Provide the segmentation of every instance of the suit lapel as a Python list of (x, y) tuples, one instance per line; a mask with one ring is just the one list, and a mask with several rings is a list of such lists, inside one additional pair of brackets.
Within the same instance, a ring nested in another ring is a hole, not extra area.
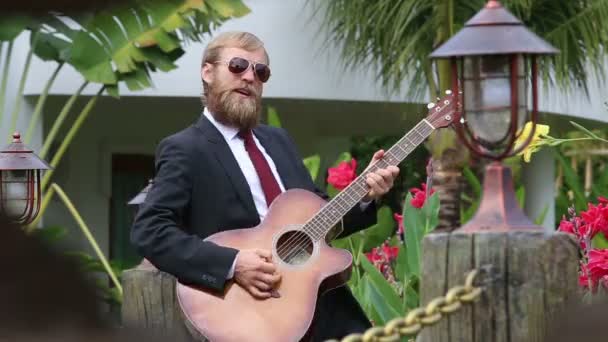
[(249, 186), (230, 148), (221, 134), (213, 124), (202, 114), (201, 117), (195, 126), (204, 133), (203, 134), (211, 144), (212, 149), (215, 156), (225, 171), (239, 197), (249, 212), (257, 218), (258, 215)]
[(268, 130), (264, 130), (259, 127), (254, 129), (254, 133), (267, 152), (274, 162), (285, 189), (293, 188), (296, 184), (296, 180), (292, 172), (291, 173), (292, 167), (289, 157), (286, 153), (284, 148), (282, 148), (279, 142), (270, 134)]

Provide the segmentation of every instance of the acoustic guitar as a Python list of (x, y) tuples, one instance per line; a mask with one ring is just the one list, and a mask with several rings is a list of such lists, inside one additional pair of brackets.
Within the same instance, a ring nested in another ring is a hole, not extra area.
[(350, 276), (352, 256), (348, 251), (331, 247), (326, 243), (326, 236), (348, 211), (360, 202), (368, 191), (365, 180), (368, 172), (391, 165), (397, 165), (402, 161), (437, 128), (449, 126), (454, 120), (457, 112), (454, 95), (448, 92), (437, 104), (429, 104), (429, 114), (386, 152), (383, 158), (372, 165), (329, 202), (306, 190), (292, 189), (284, 192), (273, 201), (263, 221), (257, 227), (219, 232), (204, 239), (219, 245), (240, 249), (264, 249), (272, 251), (272, 259), (281, 275), (281, 279), (271, 298), (261, 300), (255, 298), (235, 282), (229, 282), (222, 293), (216, 293), (197, 287), (177, 283), (176, 294), (187, 327), (195, 337), (216, 342), (240, 342), (251, 341), (278, 342), (299, 341), (306, 337), (312, 321), (318, 296), (328, 290), (344, 285)]

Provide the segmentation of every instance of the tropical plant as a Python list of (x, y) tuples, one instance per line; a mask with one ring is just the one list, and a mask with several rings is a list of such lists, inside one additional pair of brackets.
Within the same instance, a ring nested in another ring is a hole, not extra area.
[[(420, 99), (427, 93), (433, 98), (450, 87), (451, 79), (448, 62), (442, 61), (432, 64), (428, 57), (432, 50), (450, 38), (485, 4), (486, 0), (418, 0), (390, 1), (339, 0), (313, 1), (316, 13), (324, 13), (324, 30), (328, 35), (327, 43), (342, 46), (341, 54), (345, 67), (368, 66), (374, 69), (377, 77), (389, 93), (400, 92), (404, 80), (408, 81), (408, 94), (413, 100)], [(575, 1), (565, 0), (544, 1), (540, 0), (503, 0), (504, 5), (519, 18), (533, 31), (559, 49), (561, 53), (555, 57), (541, 62), (540, 69), (546, 85), (554, 83), (566, 90), (578, 88), (587, 89), (588, 66), (599, 79), (603, 79), (603, 63), (608, 44), (608, 27), (599, 24), (608, 13), (608, 1), (602, 0)], [(467, 157), (459, 152), (465, 149), (454, 149), (454, 137), (450, 130), (439, 130), (432, 135), (429, 146), (434, 158), (434, 186), (440, 193), (442, 203), (440, 227), (457, 227), (459, 207), (461, 177), (457, 176)]]
[[(3, 62), (5, 71), (0, 84), (0, 117), (5, 112), (4, 107), (9, 66), (14, 64), (11, 52), (17, 36), (26, 30), (30, 36), (30, 46), (21, 77), (10, 120), (10, 131), (15, 131), (23, 97), (23, 91), (33, 55), (56, 66), (48, 80), (31, 116), (24, 139), (26, 143), (30, 141), (35, 127), (38, 123), (49, 91), (64, 65), (69, 64), (83, 76), (82, 85), (66, 102), (50, 129), (39, 154), (43, 158), (50, 158), (50, 166), (56, 168), (70, 144), (87, 118), (98, 99), (104, 92), (115, 97), (119, 96), (119, 84), (125, 84), (127, 88), (134, 91), (144, 89), (152, 85), (150, 74), (157, 71), (167, 72), (177, 67), (174, 63), (183, 53), (182, 45), (199, 40), (206, 34), (230, 18), (245, 15), (250, 11), (240, 0), (224, 1), (217, 0), (205, 1), (145, 1), (133, 0), (116, 7), (111, 7), (95, 13), (83, 13), (69, 16), (59, 12), (49, 12), (46, 16), (35, 17), (16, 15), (0, 17), (0, 39), (2, 48), (8, 48)], [(86, 86), (92, 83), (99, 85), (98, 90), (87, 102), (75, 119), (68, 120), (69, 113)], [(62, 129), (67, 129), (67, 133), (60, 141), (59, 147), (53, 156), (49, 156), (50, 149)], [(52, 170), (44, 174), (42, 182), (43, 189), (47, 189), (53, 174)]]
[[(44, 159), (50, 158), (50, 166), (56, 168), (76, 135), (90, 114), (100, 96), (104, 93), (119, 98), (119, 85), (123, 84), (130, 90), (136, 91), (152, 86), (150, 74), (159, 71), (167, 72), (177, 67), (174, 62), (183, 54), (183, 45), (191, 42), (198, 41), (228, 19), (245, 15), (250, 11), (240, 0), (182, 0), (156, 1), (130, 0), (114, 7), (107, 7), (97, 12), (63, 14), (60, 8), (35, 17), (23, 14), (0, 15), (0, 63), (3, 67), (0, 83), (0, 124), (7, 109), (7, 104), (11, 105), (9, 132), (16, 130), (23, 100), (23, 93), (34, 55), (53, 66), (54, 70), (47, 81), (30, 117), (24, 140), (29, 142), (37, 125), (50, 90), (59, 73), (67, 63), (82, 75), (82, 83), (78, 89), (66, 102), (50, 128), (39, 154)], [(53, 194), (57, 193), (70, 212), (95, 252), (96, 258), (80, 252), (71, 252), (87, 272), (104, 272), (110, 277), (113, 286), (109, 288), (105, 282), (101, 284), (102, 296), (109, 302), (119, 303), (122, 292), (120, 284), (120, 261), (109, 262), (104, 255), (80, 214), (58, 184), (50, 182), (54, 171), (50, 170), (43, 176), (42, 183), (44, 201), (38, 217), (41, 218)], [(87, 102), (74, 119), (69, 118), (70, 113), (86, 86), (97, 83), (97, 91)], [(13, 51), (17, 38), (21, 33), (29, 37), (29, 49), (22, 69)], [(9, 73), (13, 69), (22, 71), (14, 102), (7, 103), (7, 88)], [(39, 222), (35, 221), (26, 229), (30, 234), (60, 236), (59, 229), (35, 229)], [(60, 144), (54, 155), (50, 155), (51, 147), (57, 140)], [(60, 130), (68, 131), (66, 135), (59, 139)]]

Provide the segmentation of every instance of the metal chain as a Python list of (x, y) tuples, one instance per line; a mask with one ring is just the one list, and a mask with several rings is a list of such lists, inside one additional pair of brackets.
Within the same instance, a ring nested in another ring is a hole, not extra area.
[[(473, 285), (476, 277), (478, 273), (478, 269), (472, 269), (467, 275), (464, 285), (457, 285), (448, 290), (445, 296), (435, 298), (428, 303), (425, 308), (417, 308), (412, 310), (404, 317), (398, 317), (388, 322), (385, 327), (378, 326), (370, 328), (362, 334), (351, 334), (343, 338), (341, 342), (399, 342), (401, 337), (417, 335), (424, 327), (436, 324), (446, 315), (454, 312), (461, 308), (463, 304), (468, 304), (478, 299), (482, 292), (482, 288)], [(330, 340), (326, 342), (340, 342), (337, 340)]]

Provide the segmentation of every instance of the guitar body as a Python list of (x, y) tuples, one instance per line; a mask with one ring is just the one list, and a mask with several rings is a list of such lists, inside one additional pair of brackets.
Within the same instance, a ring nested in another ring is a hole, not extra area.
[(204, 337), (214, 342), (240, 341), (255, 341), (276, 342), (298, 341), (304, 338), (311, 324), (319, 294), (344, 284), (350, 276), (352, 257), (348, 251), (329, 247), (322, 238), (318, 240), (299, 228), (316, 214), (326, 202), (314, 193), (299, 189), (294, 189), (283, 193), (274, 200), (267, 215), (261, 224), (253, 228), (224, 231), (210, 236), (206, 240), (220, 245), (240, 249), (264, 249), (272, 251), (274, 262), (282, 276), (281, 281), (276, 290), (279, 296), (261, 300), (256, 299), (238, 284), (230, 282), (223, 293), (213, 293), (206, 290), (177, 283), (177, 297), (188, 328), (196, 337)]

